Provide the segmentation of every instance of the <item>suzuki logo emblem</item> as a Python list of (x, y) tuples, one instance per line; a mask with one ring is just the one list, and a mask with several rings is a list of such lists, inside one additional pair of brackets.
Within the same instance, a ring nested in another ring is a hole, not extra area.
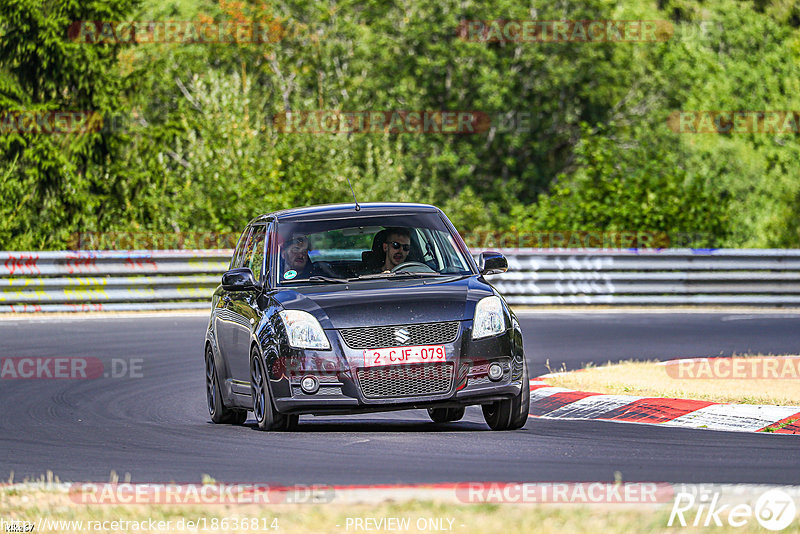
[(405, 344), (409, 341), (410, 337), (408, 330), (404, 328), (397, 328), (394, 333), (394, 337), (397, 342), (401, 344)]

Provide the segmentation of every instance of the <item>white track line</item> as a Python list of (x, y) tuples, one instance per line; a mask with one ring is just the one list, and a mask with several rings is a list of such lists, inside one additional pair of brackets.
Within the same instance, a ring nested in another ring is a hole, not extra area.
[(747, 431), (754, 432), (758, 430), (792, 415), (800, 412), (800, 407), (796, 407), (732, 404), (715, 404), (697, 410), (660, 424), (667, 426), (675, 426), (695, 428), (705, 428), (715, 430)]
[(596, 419), (612, 410), (625, 406), (644, 397), (619, 395), (592, 395), (569, 404), (555, 410), (545, 415), (544, 417), (553, 418)]

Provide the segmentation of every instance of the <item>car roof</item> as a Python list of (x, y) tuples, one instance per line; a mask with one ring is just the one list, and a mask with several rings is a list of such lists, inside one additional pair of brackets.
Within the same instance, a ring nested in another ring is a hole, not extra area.
[(347, 217), (352, 218), (379, 215), (391, 215), (421, 213), (440, 212), (435, 206), (425, 204), (409, 203), (361, 203), (357, 211), (354, 203), (346, 204), (333, 204), (303, 207), (282, 210), (262, 215), (253, 219), (250, 224), (260, 221), (274, 218), (281, 222), (287, 222), (301, 220), (305, 221), (317, 219), (342, 218)]

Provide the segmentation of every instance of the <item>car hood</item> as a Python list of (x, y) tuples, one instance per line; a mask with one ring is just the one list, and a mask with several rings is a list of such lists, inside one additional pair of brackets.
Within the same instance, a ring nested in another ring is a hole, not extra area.
[(280, 291), (277, 298), (286, 309), (300, 309), (313, 314), (325, 329), (391, 325), (473, 319), (476, 301), (494, 294), (491, 287), (476, 275), (464, 278), (439, 278), (400, 280), (378, 280), (362, 281), (346, 284), (298, 287)]

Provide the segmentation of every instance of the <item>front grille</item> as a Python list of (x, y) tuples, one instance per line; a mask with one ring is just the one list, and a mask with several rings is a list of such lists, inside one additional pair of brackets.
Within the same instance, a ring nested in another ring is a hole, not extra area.
[(357, 370), (357, 376), (362, 393), (367, 398), (384, 398), (442, 394), (450, 390), (453, 379), (453, 365), (449, 363), (440, 363), (436, 364), (410, 365), (370, 368), (361, 368)]
[(331, 396), (336, 396), (341, 395), (341, 386), (324, 386), (323, 384), (315, 394), (309, 395), (302, 391), (301, 387), (297, 386), (292, 386), (292, 395), (295, 397), (308, 397)]
[(469, 377), (467, 385), (470, 387), (490, 385), (500, 385), (508, 382), (509, 372), (505, 371), (501, 380), (493, 381), (486, 375), (475, 377)]
[(470, 377), (468, 380), (468, 386), (470, 387), (491, 384), (492, 382), (489, 378), (485, 375), (478, 377)]
[[(458, 322), (431, 323), (359, 328), (342, 329), (341, 334), (347, 346), (353, 349), (369, 349), (407, 345), (420, 345), (441, 344), (453, 342), (456, 338), (458, 333)], [(403, 328), (407, 332), (400, 332)]]

